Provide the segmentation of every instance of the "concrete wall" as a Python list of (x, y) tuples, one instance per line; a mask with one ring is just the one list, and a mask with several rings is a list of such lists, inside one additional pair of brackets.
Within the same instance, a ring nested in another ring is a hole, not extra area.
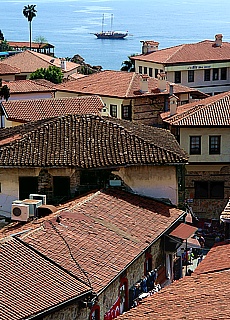
[(176, 166), (150, 166), (134, 166), (122, 168), (118, 171), (114, 172), (114, 174), (118, 175), (124, 182), (127, 185), (132, 189), (132, 191), (138, 194), (155, 198), (161, 198), (170, 199), (171, 203), (177, 205), (178, 203), (178, 187), (176, 170)]

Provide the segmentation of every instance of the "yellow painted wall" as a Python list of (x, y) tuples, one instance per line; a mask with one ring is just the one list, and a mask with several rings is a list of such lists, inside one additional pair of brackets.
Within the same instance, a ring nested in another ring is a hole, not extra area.
[[(180, 145), (189, 155), (189, 162), (230, 162), (230, 133), (229, 129), (225, 128), (180, 128)], [(209, 155), (209, 135), (221, 135), (221, 154), (213, 155)], [(201, 136), (201, 155), (190, 155), (189, 152), (190, 136), (197, 136)]]
[(171, 202), (176, 205), (178, 204), (178, 189), (176, 171), (176, 166), (150, 166), (134, 166), (123, 168), (118, 171), (114, 172), (114, 174), (118, 175), (124, 182), (127, 185), (136, 193), (145, 196), (156, 198), (163, 198), (170, 199)]

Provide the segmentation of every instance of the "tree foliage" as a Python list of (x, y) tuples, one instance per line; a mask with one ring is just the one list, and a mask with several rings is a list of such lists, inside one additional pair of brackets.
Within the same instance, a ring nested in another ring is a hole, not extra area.
[(128, 56), (128, 60), (124, 60), (122, 63), (122, 66), (120, 70), (123, 71), (134, 72), (135, 70), (134, 60), (133, 60), (130, 58), (135, 56), (135, 54), (130, 55), (132, 56)]
[(36, 37), (34, 40), (35, 43), (44, 44), (46, 44), (48, 42), (46, 38), (40, 35), (41, 36)]
[(12, 49), (8, 42), (6, 40), (2, 40), (1, 42), (0, 40), (0, 52), (9, 51), (13, 50)]
[(4, 40), (4, 36), (1, 30), (0, 31), (0, 41), (3, 41)]
[(6, 100), (7, 102), (10, 96), (10, 90), (8, 86), (7, 85), (3, 85), (2, 87), (2, 79), (0, 79), (0, 96), (1, 100), (2, 98)]
[(30, 79), (45, 79), (50, 81), (56, 84), (61, 83), (63, 79), (63, 75), (64, 76), (60, 68), (56, 66), (50, 66), (47, 68), (42, 68), (38, 69), (30, 75)]
[(37, 12), (35, 8), (37, 6), (35, 5), (27, 5), (29, 6), (24, 6), (23, 10), (23, 14), (27, 19), (29, 23), (30, 40), (30, 51), (31, 49), (32, 33), (32, 28), (31, 24), (34, 17), (36, 17), (36, 12)]

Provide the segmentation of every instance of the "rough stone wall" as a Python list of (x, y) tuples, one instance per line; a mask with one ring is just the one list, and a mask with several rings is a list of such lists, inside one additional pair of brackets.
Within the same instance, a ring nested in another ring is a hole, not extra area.
[[(99, 297), (98, 303), (100, 306), (100, 311), (101, 319), (103, 319), (105, 313), (109, 311), (109, 310), (113, 305), (118, 297), (120, 282), (120, 278), (119, 278), (113, 282)], [(126, 270), (126, 275), (125, 275), (128, 280), (128, 289), (129, 289), (144, 276), (144, 272), (145, 252)], [(152, 265), (153, 269), (159, 267), (159, 265), (163, 263), (163, 253), (162, 249), (161, 240), (159, 240), (152, 245), (149, 252), (152, 256)]]
[[(190, 204), (194, 213), (196, 214), (198, 218), (211, 219), (219, 219), (221, 213), (226, 205), (230, 195), (230, 166), (223, 166), (220, 171), (187, 171), (185, 174), (185, 199), (190, 199), (194, 200)], [(195, 186), (194, 188), (195, 181), (224, 181), (224, 199), (195, 199)]]
[(142, 97), (134, 99), (133, 112), (133, 122), (141, 122), (142, 124), (149, 125), (157, 125), (162, 124), (162, 122), (159, 117), (160, 113), (164, 112), (164, 96), (160, 96), (155, 98)]
[[(43, 318), (43, 320), (85, 320), (89, 319), (90, 312), (90, 308), (79, 308), (79, 304), (75, 303), (63, 309)], [(119, 276), (115, 281), (110, 284), (106, 290), (102, 292), (98, 298), (98, 304), (100, 307), (100, 319), (104, 319), (104, 314), (109, 311), (115, 302), (119, 294), (120, 280)], [(125, 276), (128, 280), (128, 290), (138, 281), (143, 277), (144, 273), (145, 252), (125, 271)], [(153, 269), (159, 267), (160, 264), (163, 264), (163, 254), (161, 241), (160, 239), (150, 247), (149, 253), (152, 255), (152, 263)]]
[(89, 319), (89, 308), (80, 308), (78, 303), (76, 303), (71, 305), (53, 313), (43, 318), (43, 320), (76, 320), (76, 319), (80, 320), (84, 320)]

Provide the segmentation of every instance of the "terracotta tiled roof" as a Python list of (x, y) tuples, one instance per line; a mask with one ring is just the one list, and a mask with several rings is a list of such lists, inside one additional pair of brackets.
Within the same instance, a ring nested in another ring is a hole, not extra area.
[(170, 116), (170, 112), (163, 113), (160, 115), (164, 122), (168, 123), (175, 126), (230, 126), (230, 92), (225, 93), (227, 92), (203, 99), (199, 101), (190, 103), (185, 105), (179, 106), (175, 115)]
[(230, 222), (230, 197), (228, 201), (228, 202), (221, 214), (220, 219), (223, 221), (227, 220), (229, 224)]
[(90, 286), (77, 279), (74, 275), (72, 275), (53, 263), (49, 261), (40, 254), (22, 244), (16, 239), (12, 238), (0, 243), (1, 287), (1, 297), (0, 320), (12, 320), (27, 319), (37, 314), (48, 310), (48, 309), (78, 297), (83, 294), (91, 291)]
[(93, 168), (130, 165), (153, 164), (185, 163), (187, 160), (187, 155), (180, 147), (174, 136), (167, 130), (152, 127), (133, 123), (129, 121), (121, 120), (114, 118), (104, 118), (94, 115), (69, 115), (60, 117), (44, 120), (11, 128), (0, 129), (0, 141), (14, 135), (21, 134), (22, 138), (14, 142), (1, 146), (0, 151), (0, 166), (72, 166), (80, 168)]
[[(102, 96), (107, 96), (123, 98), (136, 97), (142, 95), (150, 95), (169, 94), (169, 87), (171, 83), (167, 82), (165, 91), (161, 92), (157, 90), (159, 87), (158, 80), (154, 78), (148, 77), (148, 92), (141, 92), (140, 82), (142, 75), (136, 73), (130, 72), (116, 71), (110, 70), (106, 70), (101, 72), (95, 73), (86, 77), (82, 77), (78, 79), (71, 81), (66, 82), (56, 86), (57, 90), (64, 91), (68, 91), (77, 93), (92, 94), (96, 94)], [(174, 84), (174, 94), (178, 93), (199, 92), (199, 91), (182, 85)]]
[(0, 75), (3, 75), (16, 74), (20, 73), (20, 69), (16, 67), (10, 65), (3, 62), (0, 62)]
[[(27, 50), (22, 52), (6, 58), (4, 59), (4, 63), (8, 64), (11, 66), (15, 67), (20, 68), (22, 74), (23, 73), (31, 73), (35, 71), (40, 68), (47, 68), (50, 66), (54, 65), (58, 67), (61, 67), (61, 61), (59, 58), (55, 58), (41, 53), (34, 52), (34, 51)], [(72, 62), (66, 61), (66, 72), (73, 70), (78, 68), (80, 66), (77, 64)], [(2, 63), (1, 61), (0, 64)]]
[(187, 276), (177, 281), (163, 289), (159, 292), (143, 300), (142, 304), (132, 309), (123, 315), (117, 318), (120, 320), (143, 320), (158, 319), (165, 320), (174, 319), (178, 320), (187, 319), (191, 320), (204, 319), (210, 319), (214, 320), (225, 319), (229, 319), (230, 311), (229, 297), (230, 293), (230, 266), (229, 262), (230, 250), (230, 243), (226, 244), (223, 244), (213, 248), (199, 265), (191, 277)]
[(73, 274), (86, 282), (87, 278), (82, 275), (83, 270), (87, 274), (92, 287), (95, 292), (100, 292), (142, 252), (180, 218), (185, 213), (173, 207), (154, 200), (118, 190), (107, 190), (105, 191), (99, 191), (86, 197), (80, 202), (70, 202), (68, 206), (59, 213), (59, 219), (49, 217), (49, 220), (44, 221), (40, 224), (36, 221), (37, 228), (25, 233), (21, 233), (20, 237), (23, 242), (37, 250)]
[(52, 92), (56, 91), (53, 84), (51, 82), (47, 81), (46, 85), (45, 82), (46, 80), (41, 82), (37, 80), (16, 80), (18, 81), (13, 81), (5, 82), (7, 81), (2, 81), (2, 85), (6, 85), (9, 87), (10, 91), (11, 94), (18, 93), (22, 93), (41, 92)]
[(205, 40), (197, 43), (185, 44), (176, 46), (155, 51), (151, 53), (134, 56), (131, 59), (135, 60), (148, 61), (159, 63), (167, 65), (181, 63), (186, 63), (203, 62), (207, 63), (217, 61), (229, 61), (230, 59), (229, 51), (230, 51), (230, 42), (223, 42), (222, 46), (218, 47), (214, 45), (216, 41)]
[[(52, 98), (49, 99), (17, 100), (2, 101), (2, 105), (5, 115), (8, 120), (20, 121), (23, 122), (34, 121), (59, 116), (70, 114), (100, 114), (101, 111), (104, 105), (101, 99), (97, 96), (87, 96), (79, 97), (54, 99)], [(35, 84), (30, 86), (32, 87), (37, 88), (42, 87)]]
[[(7, 41), (7, 42), (11, 47), (26, 48), (30, 48), (30, 42), (19, 42), (11, 41)], [(35, 49), (39, 49), (44, 48), (48, 46), (49, 47), (54, 48), (54, 46), (48, 43), (38, 43), (32, 42), (31, 44), (31, 48)]]

